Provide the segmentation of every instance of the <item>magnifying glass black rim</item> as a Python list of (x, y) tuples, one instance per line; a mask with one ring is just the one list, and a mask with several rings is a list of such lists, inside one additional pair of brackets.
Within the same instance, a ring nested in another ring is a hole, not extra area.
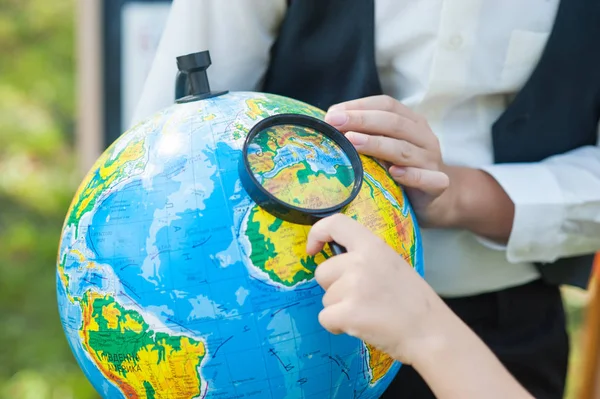
[[(362, 185), (364, 172), (362, 162), (357, 151), (350, 141), (340, 132), (332, 126), (321, 120), (307, 115), (299, 114), (278, 114), (263, 119), (251, 128), (245, 140), (242, 151), (241, 161), (239, 165), (240, 179), (245, 189), (256, 204), (281, 219), (298, 224), (312, 224), (323, 218), (339, 212), (354, 200), (360, 191)], [(284, 202), (266, 190), (256, 178), (253, 173), (248, 160), (248, 149), (254, 137), (269, 127), (288, 125), (300, 126), (312, 129), (326, 136), (336, 143), (348, 157), (354, 172), (354, 186), (349, 196), (342, 202), (332, 207), (315, 209), (303, 208)]]

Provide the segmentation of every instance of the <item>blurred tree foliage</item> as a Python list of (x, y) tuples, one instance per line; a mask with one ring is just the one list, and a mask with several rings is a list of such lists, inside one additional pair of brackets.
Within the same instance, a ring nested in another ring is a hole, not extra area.
[(77, 184), (73, 151), (75, 62), (74, 44), (75, 0), (0, 0), (0, 133), (0, 350), (0, 398), (20, 399), (73, 398), (97, 398), (73, 359), (60, 325), (55, 295), (55, 265), (59, 235), (65, 213)]

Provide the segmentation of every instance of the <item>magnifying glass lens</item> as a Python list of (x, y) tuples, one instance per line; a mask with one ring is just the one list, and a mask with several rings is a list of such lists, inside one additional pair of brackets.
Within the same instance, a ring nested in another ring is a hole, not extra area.
[(255, 179), (269, 194), (288, 205), (316, 212), (334, 207), (346, 201), (352, 194), (355, 182), (355, 172), (349, 157), (334, 140), (310, 127), (286, 124), (267, 127), (257, 133), (249, 140), (247, 158), (250, 169)]
[[(239, 164), (240, 181), (252, 200), (264, 210), (282, 220), (296, 224), (309, 225), (325, 217), (340, 212), (356, 198), (361, 188), (364, 173), (358, 152), (343, 134), (330, 125), (318, 119), (304, 115), (292, 114), (281, 114), (271, 116), (257, 123), (249, 132), (246, 138)], [(330, 247), (335, 255), (345, 252), (345, 248), (332, 241)]]

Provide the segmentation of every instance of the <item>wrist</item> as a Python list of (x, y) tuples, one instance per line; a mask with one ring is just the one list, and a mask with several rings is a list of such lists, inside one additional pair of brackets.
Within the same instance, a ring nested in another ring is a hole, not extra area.
[(511, 234), (515, 210), (514, 203), (495, 178), (483, 170), (465, 167), (446, 166), (444, 172), (449, 176), (450, 184), (447, 192), (449, 204), (444, 227), (448, 228), (468, 230), (478, 235), (502, 244), (507, 242)]
[(453, 356), (457, 349), (455, 345), (464, 334), (464, 325), (444, 303), (440, 300), (440, 305), (431, 314), (429, 318), (430, 322), (426, 324), (424, 332), (418, 341), (413, 346), (415, 352), (411, 358), (413, 367), (421, 373), (436, 367), (436, 362), (448, 356)]
[(444, 227), (449, 228), (468, 229), (474, 217), (478, 217), (477, 209), (481, 208), (481, 200), (484, 196), (485, 192), (492, 191), (496, 191), (496, 185), (501, 190), (495, 181), (485, 172), (481, 170), (467, 167), (451, 166), (445, 166), (443, 171), (448, 175), (450, 184), (446, 194), (447, 209)]

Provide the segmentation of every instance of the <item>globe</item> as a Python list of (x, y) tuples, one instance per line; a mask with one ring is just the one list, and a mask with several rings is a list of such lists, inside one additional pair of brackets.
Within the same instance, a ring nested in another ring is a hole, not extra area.
[[(379, 398), (402, 365), (378, 349), (352, 336), (329, 334), (318, 322), (323, 291), (314, 280), (315, 267), (332, 255), (327, 248), (315, 256), (307, 256), (305, 248), (309, 226), (292, 224), (274, 217), (253, 203), (239, 182), (238, 165), (244, 140), (250, 128), (263, 118), (280, 113), (304, 114), (322, 119), (325, 112), (304, 103), (276, 95), (247, 92), (232, 92), (200, 101), (175, 104), (128, 130), (102, 154), (78, 188), (63, 225), (57, 261), (57, 294), (62, 325), (75, 358), (91, 384), (104, 398)], [(290, 183), (289, 200), (343, 195), (352, 177), (326, 139), (284, 129), (256, 147), (250, 156), (262, 157), (252, 172), (273, 184)], [(385, 240), (419, 273), (423, 273), (421, 241), (416, 220), (402, 190), (375, 159), (363, 156), (364, 181), (358, 197), (343, 211)], [(276, 171), (282, 162), (288, 165), (284, 176)]]

